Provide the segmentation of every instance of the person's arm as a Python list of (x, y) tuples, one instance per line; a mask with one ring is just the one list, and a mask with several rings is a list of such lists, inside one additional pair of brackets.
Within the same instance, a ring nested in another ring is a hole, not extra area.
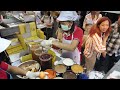
[(49, 18), (51, 18), (51, 22), (49, 23), (53, 24), (54, 22), (54, 20), (52, 16)]
[(22, 75), (25, 76), (27, 72), (27, 71), (24, 70), (18, 67), (14, 66), (8, 65), (8, 67), (7, 71), (18, 75)]
[(26, 76), (30, 79), (34, 79), (38, 77), (39, 77), (40, 73), (41, 72), (37, 72), (27, 71), (15, 66), (8, 65), (8, 67), (7, 71), (15, 74), (18, 75)]
[(71, 44), (66, 44), (59, 42), (54, 41), (51, 43), (59, 48), (70, 51), (74, 51), (78, 45), (79, 43), (79, 41), (77, 40), (73, 40)]
[(63, 34), (62, 36), (63, 33), (61, 29), (59, 27), (56, 32), (57, 39), (61, 42), (62, 42), (62, 40)]
[(29, 79), (34, 79), (39, 76), (40, 72), (37, 72), (27, 71), (15, 66), (12, 66), (8, 64), (7, 63), (2, 61), (0, 64), (0, 68), (11, 73), (13, 73), (17, 75), (27, 76)]
[(84, 51), (84, 56), (88, 59), (90, 59), (93, 54), (94, 50), (93, 52), (94, 48), (93, 50), (93, 41), (91, 37), (89, 37), (86, 41)]
[(83, 22), (83, 27), (82, 27), (85, 31), (86, 21), (86, 16)]
[(83, 41), (81, 45), (83, 47), (85, 47), (85, 43), (87, 39), (88, 35), (83, 35), (83, 37), (82, 41)]
[[(103, 39), (103, 43), (102, 43), (105, 47), (106, 45), (106, 43), (109, 35), (106, 35)], [(107, 54), (106, 49), (103, 53), (102, 51), (102, 56), (105, 57), (106, 57), (106, 52)]]
[(44, 23), (44, 14), (41, 18), (41, 23)]
[[(106, 52), (107, 54), (106, 49), (103, 53), (102, 51), (102, 56), (105, 57), (106, 57)], [(102, 43), (105, 45), (106, 45), (106, 42)]]

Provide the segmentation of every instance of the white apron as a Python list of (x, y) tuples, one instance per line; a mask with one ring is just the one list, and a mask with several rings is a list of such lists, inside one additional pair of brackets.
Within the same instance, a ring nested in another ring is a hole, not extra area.
[[(64, 58), (71, 58), (75, 63), (80, 65), (80, 56), (81, 52), (79, 51), (77, 47), (75, 47), (77, 48), (73, 51), (62, 50), (62, 55), (60, 55)], [(72, 44), (71, 43), (73, 39), (73, 33), (72, 35), (72, 39), (70, 40), (66, 40), (63, 36), (62, 43), (68, 44)]]

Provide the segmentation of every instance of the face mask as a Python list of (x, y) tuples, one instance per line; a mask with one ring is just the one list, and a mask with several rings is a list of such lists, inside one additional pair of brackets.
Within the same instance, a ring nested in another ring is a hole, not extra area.
[(62, 30), (67, 31), (68, 31), (72, 28), (70, 27), (69, 29), (68, 25), (61, 25)]

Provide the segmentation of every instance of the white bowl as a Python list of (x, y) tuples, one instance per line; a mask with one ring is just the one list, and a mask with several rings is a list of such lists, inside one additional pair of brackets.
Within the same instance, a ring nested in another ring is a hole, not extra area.
[(64, 64), (67, 66), (73, 66), (71, 65), (75, 64), (73, 60), (69, 58), (65, 58), (63, 61), (63, 65)]

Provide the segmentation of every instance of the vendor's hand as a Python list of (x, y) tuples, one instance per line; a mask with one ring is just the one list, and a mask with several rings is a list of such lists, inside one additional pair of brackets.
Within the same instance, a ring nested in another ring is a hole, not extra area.
[(56, 41), (60, 41), (57, 39), (52, 37), (50, 38), (49, 39), (49, 40)]
[(52, 44), (52, 40), (43, 40), (41, 43), (41, 44), (43, 47), (46, 46), (51, 46)]
[(108, 32), (108, 34), (103, 36), (103, 41), (106, 41), (108, 38), (110, 34)]
[(40, 74), (40, 72), (34, 72), (28, 71), (26, 74), (26, 76), (30, 79), (36, 79)]

